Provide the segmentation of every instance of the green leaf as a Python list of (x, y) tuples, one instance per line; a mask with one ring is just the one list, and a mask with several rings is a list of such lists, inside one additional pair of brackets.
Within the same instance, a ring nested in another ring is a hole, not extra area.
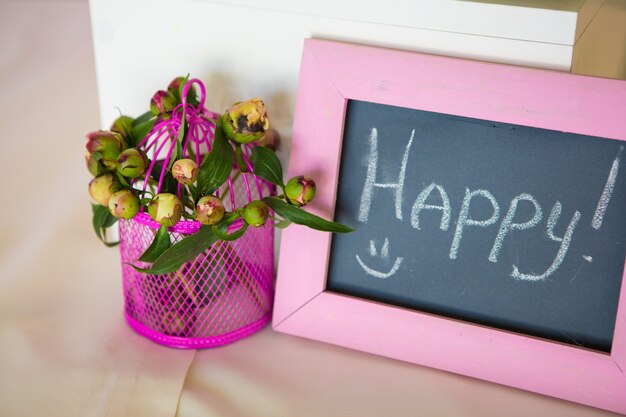
[(218, 125), (215, 131), (215, 135), (211, 151), (207, 156), (200, 166), (197, 180), (198, 190), (200, 196), (210, 195), (226, 181), (232, 170), (234, 161), (233, 150), (223, 133)]
[(132, 265), (137, 271), (150, 274), (164, 274), (176, 271), (185, 263), (194, 259), (210, 246), (220, 239), (213, 233), (211, 226), (202, 226), (197, 233), (186, 237), (177, 243), (171, 246), (160, 255), (155, 261), (150, 268), (139, 268)]
[(243, 172), (244, 173), (248, 173), (249, 171), (248, 167), (244, 160), (242, 147), (240, 143), (235, 143), (235, 158), (239, 171)]
[(143, 114), (136, 118), (135, 118), (131, 124), (132, 129), (133, 128), (153, 118), (154, 118), (154, 114), (150, 111), (148, 111)]
[(268, 148), (258, 146), (253, 148), (251, 157), (252, 159), (253, 171), (255, 175), (283, 188), (284, 188), (282, 166), (275, 152)]
[(303, 210), (287, 203), (283, 200), (276, 197), (265, 197), (262, 200), (279, 215), (285, 219), (297, 224), (304, 225), (316, 230), (340, 233), (347, 233), (353, 231), (354, 229), (339, 223), (331, 222)]
[(140, 255), (139, 261), (147, 262), (151, 263), (154, 262), (171, 246), (170, 237), (166, 226), (161, 226), (155, 234), (154, 238), (151, 244), (141, 256)]
[(183, 80), (179, 86), (178, 96), (181, 98), (183, 97), (183, 90), (185, 86), (189, 79), (190, 75), (188, 72), (187, 74), (183, 79)]
[(178, 159), (182, 157), (182, 149), (181, 142), (177, 141), (172, 151), (168, 165), (168, 170), (171, 171), (173, 165)]
[(102, 228), (108, 214), (110, 214), (107, 208), (101, 205), (92, 204), (92, 212), (93, 214), (92, 223), (95, 233), (101, 241), (103, 239), (102, 234)]
[[(199, 103), (193, 89), (190, 88), (190, 90), (188, 90), (187, 99), (187, 104), (189, 104), (195, 107), (197, 107)], [(187, 74), (180, 86), (179, 89), (178, 93), (178, 97), (181, 98), (183, 97), (183, 91), (184, 87), (188, 81), (191, 74)]]
[(186, 115), (186, 111), (185, 107), (182, 107), (182, 119), (181, 117), (182, 122), (181, 122), (178, 134), (177, 141), (177, 142), (182, 143), (184, 139), (187, 130)]
[(189, 141), (187, 144), (187, 158), (191, 159), (194, 161), (196, 161), (196, 155), (194, 151), (193, 146), (195, 142), (193, 141)]
[[(155, 123), (156, 119), (150, 119), (136, 125), (133, 121), (133, 126), (128, 136), (129, 146), (132, 147), (136, 147), (145, 137), (150, 131)], [(134, 120), (137, 121), (138, 119)]]
[(115, 172), (116, 176), (121, 184), (125, 187), (130, 188), (130, 185), (125, 177), (124, 177), (116, 170)]
[(107, 213), (108, 213), (102, 225), (102, 228), (106, 229), (114, 225), (118, 220), (115, 216), (112, 215), (108, 209), (107, 208)]
[(222, 232), (218, 227), (212, 225), (212, 230), (215, 235), (221, 240), (229, 241), (233, 241), (238, 239), (243, 236), (246, 231), (248, 227), (248, 224), (244, 222), (242, 227), (236, 231), (230, 234)]
[[(178, 182), (174, 178), (171, 173), (171, 171), (166, 170), (160, 192), (165, 193), (177, 194)], [(154, 180), (158, 184), (162, 169), (163, 165), (163, 161), (156, 161), (150, 175)]]
[(193, 184), (188, 184), (187, 186), (190, 194), (193, 200), (193, 201), (195, 205), (198, 201), (200, 197), (199, 197), (197, 189)]
[[(190, 76), (189, 72), (184, 78), (179, 87), (179, 89), (177, 93), (177, 97), (181, 102), (182, 103), (183, 92), (184, 88), (188, 81)], [(196, 104), (192, 103), (190, 99), (193, 95), (191, 90), (188, 91), (187, 100), (187, 104), (190, 104), (195, 106), (197, 103)]]
[(274, 223), (274, 227), (279, 229), (283, 229), (289, 226), (292, 222), (288, 220), (284, 219)]
[(225, 232), (226, 231), (228, 226), (241, 217), (242, 209), (237, 209), (237, 210), (227, 213), (222, 220), (217, 226), (219, 226), (222, 231)]
[[(181, 190), (181, 195), (179, 199), (183, 205), (184, 208), (188, 208), (192, 213), (196, 210), (196, 206), (195, 202), (187, 191), (186, 193), (186, 189), (183, 187)], [(184, 213), (187, 210), (183, 210)]]
[(183, 210), (182, 214), (183, 218), (187, 219), (188, 220), (197, 220), (195, 215), (192, 213), (188, 213), (187, 211)]
[(99, 239), (107, 246), (111, 247), (116, 245), (120, 242), (106, 242), (105, 237), (105, 229), (112, 226), (117, 222), (117, 218), (111, 214), (107, 208), (101, 205), (96, 204), (92, 204), (92, 210), (93, 214), (92, 223), (94, 230)]
[[(184, 105), (182, 108), (182, 114), (180, 127), (177, 139), (178, 143), (182, 143), (184, 139), (187, 130), (186, 115), (186, 109)], [(182, 92), (189, 78), (189, 73), (180, 84), (179, 89), (178, 97), (182, 99)], [(183, 153), (179, 153), (180, 156)], [(171, 158), (174, 159), (176, 158)]]

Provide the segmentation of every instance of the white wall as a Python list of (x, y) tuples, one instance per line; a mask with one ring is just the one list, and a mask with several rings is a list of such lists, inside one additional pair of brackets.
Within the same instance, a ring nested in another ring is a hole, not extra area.
[[(318, 0), (307, 2), (280, 0), (235, 0), (225, 1), (201, 0), (90, 0), (102, 125), (106, 128), (121, 110), (124, 114), (137, 115), (147, 110), (149, 100), (154, 91), (164, 88), (173, 76), (189, 73), (205, 82), (208, 91), (207, 104), (210, 109), (220, 112), (235, 101), (261, 95), (266, 100), (273, 126), (279, 129), (285, 140), (280, 156), (286, 161), (303, 39), (315, 37), (483, 60), (569, 71), (576, 55), (575, 69), (588, 73), (601, 73), (607, 59), (614, 61), (613, 67), (623, 66), (626, 50), (615, 52), (615, 42), (597, 49), (598, 39), (611, 38), (611, 25), (617, 24), (612, 13), (605, 13), (611, 24), (595, 24), (596, 13), (605, 0), (564, 0), (543, 2), (536, 0), (483, 0), (479, 1), (433, 0), (356, 1)], [(573, 53), (576, 45), (586, 45), (585, 51)], [(594, 28), (604, 29), (596, 37)]]
[[(398, 1), (393, 9), (388, 2), (341, 2), (324, 0), (302, 3), (277, 1), (263, 2), (264, 7), (271, 4), (275, 10), (244, 7), (245, 0), (233, 1), (228, 4), (203, 0), (90, 0), (102, 120), (106, 126), (117, 114), (116, 105), (125, 113), (138, 114), (145, 109), (154, 90), (164, 87), (173, 75), (189, 73), (205, 81), (211, 94), (206, 103), (213, 109), (219, 111), (232, 101), (260, 95), (268, 102), (275, 126), (286, 129), (291, 125), (291, 111), (295, 94), (303, 39), (312, 36), (374, 45), (563, 70), (569, 70), (573, 48), (568, 42), (574, 36), (576, 21), (574, 12), (538, 11), (534, 14), (525, 9), (446, 0)], [(283, 11), (279, 8), (295, 8), (289, 4), (297, 4), (302, 12)], [(401, 5), (413, 4), (404, 11)], [(483, 34), (466, 34), (473, 31)]]

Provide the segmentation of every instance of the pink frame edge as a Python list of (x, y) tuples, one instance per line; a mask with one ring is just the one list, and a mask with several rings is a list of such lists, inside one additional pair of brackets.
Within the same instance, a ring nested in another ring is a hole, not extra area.
[[(307, 39), (303, 49), (290, 160), (289, 177), (303, 173), (313, 175), (318, 183), (318, 194), (310, 212), (330, 218), (334, 211), (346, 102), (352, 99), (616, 139), (626, 140), (626, 82), (564, 73), (473, 61), (313, 39)], [(608, 354), (347, 296), (324, 291), (331, 235), (295, 225), (283, 231), (279, 262), (273, 325), (275, 330), (519, 388), (620, 413), (626, 414), (626, 286), (622, 283), (612, 350)]]

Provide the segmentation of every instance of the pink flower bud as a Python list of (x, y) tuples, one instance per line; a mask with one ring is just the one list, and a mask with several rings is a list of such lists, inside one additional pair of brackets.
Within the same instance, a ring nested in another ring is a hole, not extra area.
[(204, 225), (213, 225), (218, 223), (224, 217), (225, 209), (223, 202), (217, 197), (211, 195), (202, 197), (198, 202), (196, 208), (197, 220)]
[(107, 208), (110, 197), (116, 192), (122, 189), (122, 185), (113, 174), (105, 174), (92, 179), (89, 185), (89, 192), (91, 196), (95, 201)]
[(221, 126), (227, 138), (239, 143), (250, 143), (260, 140), (265, 135), (269, 128), (269, 121), (263, 101), (259, 98), (255, 98), (244, 102), (237, 103), (227, 110), (222, 117)]
[[(185, 78), (181, 76), (176, 78), (169, 83), (167, 90), (169, 92), (176, 98), (177, 102), (181, 102), (181, 94), (180, 87)], [(189, 89), (187, 95), (187, 102), (192, 103), (196, 97), (195, 86), (192, 85)]]
[(121, 136), (117, 133), (106, 131), (98, 131), (87, 134), (88, 141), (86, 147), (91, 156), (102, 163), (107, 169), (112, 170), (116, 168), (116, 160), (122, 149), (122, 143)]
[(131, 190), (125, 189), (116, 192), (109, 197), (108, 207), (110, 211), (115, 217), (125, 219), (133, 219), (139, 210), (140, 204), (139, 199)]
[(110, 131), (120, 134), (125, 139), (129, 134), (132, 128), (133, 118), (128, 116), (122, 115), (115, 120), (111, 126)]
[(177, 104), (177, 101), (173, 94), (167, 91), (159, 90), (153, 96), (150, 103), (150, 108), (151, 112), (155, 115), (159, 115), (162, 113), (168, 113), (172, 111)]
[(96, 160), (87, 150), (85, 157), (86, 164), (87, 168), (91, 174), (95, 177), (99, 176), (103, 174), (107, 171), (103, 164), (98, 160)]
[(197, 163), (190, 159), (181, 159), (173, 163), (172, 169), (172, 174), (175, 179), (180, 183), (186, 185), (191, 184), (197, 179), (198, 173), (198, 168)]
[(291, 204), (298, 206), (303, 206), (312, 201), (316, 193), (316, 187), (315, 183), (311, 178), (303, 176), (296, 176), (288, 181), (285, 187), (285, 194)]
[(148, 159), (143, 151), (137, 148), (129, 148), (120, 153), (117, 159), (117, 171), (123, 176), (129, 178), (134, 178), (138, 177), (144, 173), (148, 166)]
[(174, 91), (178, 91), (179, 90), (181, 85), (185, 78), (185, 77), (180, 76), (175, 78), (168, 84), (167, 90), (173, 94), (174, 94)]
[(266, 222), (269, 215), (269, 208), (266, 203), (260, 200), (256, 200), (249, 203), (243, 207), (242, 215), (245, 222), (249, 225), (254, 227), (258, 227), (263, 226)]
[(162, 193), (156, 195), (148, 205), (148, 212), (151, 218), (160, 224), (168, 227), (172, 226), (178, 222), (182, 216), (182, 205), (179, 199), (175, 195), (168, 193)]

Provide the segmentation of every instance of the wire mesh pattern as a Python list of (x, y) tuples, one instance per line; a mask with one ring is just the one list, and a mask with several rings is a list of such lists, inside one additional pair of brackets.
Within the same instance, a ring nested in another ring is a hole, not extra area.
[[(249, 228), (243, 237), (233, 242), (217, 242), (191, 262), (184, 264), (178, 271), (168, 274), (157, 275), (143, 274), (136, 271), (127, 262), (142, 266), (142, 262), (134, 262), (150, 244), (157, 229), (147, 224), (144, 213), (140, 213), (135, 219), (120, 221), (120, 249), (121, 253), (126, 316), (130, 325), (140, 333), (159, 343), (174, 347), (191, 348), (212, 347), (226, 344), (248, 335), (261, 328), (269, 321), (273, 297), (273, 227), (269, 223), (260, 228)], [(173, 244), (184, 237), (184, 233), (170, 233)]]
[[(150, 245), (159, 226), (146, 212), (140, 212), (132, 220), (120, 220), (120, 247), (126, 320), (134, 330), (158, 343), (172, 347), (185, 348), (215, 347), (235, 341), (257, 331), (270, 321), (273, 298), (273, 226), (270, 220), (261, 228), (250, 227), (242, 237), (234, 241), (219, 241), (174, 273), (152, 275), (137, 272), (130, 264), (145, 268), (150, 265), (137, 260)], [(139, 186), (144, 190), (149, 189), (155, 194), (163, 191), (167, 180), (166, 171), (176, 156), (193, 158), (199, 166), (204, 155), (210, 151), (214, 140), (216, 114), (204, 109), (205, 88), (199, 80), (193, 79), (186, 84), (181, 96), (186, 97), (190, 87), (194, 84), (200, 89), (199, 106), (192, 106), (183, 101), (167, 119), (159, 119), (139, 145), (153, 160)], [(226, 210), (233, 211), (251, 201), (274, 193), (273, 186), (249, 172), (245, 173), (233, 169), (230, 177), (214, 194), (223, 199)], [(182, 220), (168, 229), (171, 243), (175, 244), (186, 236), (198, 232), (201, 223), (191, 220)], [(252, 171), (250, 160), (252, 145), (243, 145), (242, 156), (248, 171)], [(184, 117), (189, 127), (180, 146), (177, 140)], [(240, 220), (229, 226), (229, 234), (243, 225)], [(176, 193), (181, 197), (181, 185), (177, 184)]]

